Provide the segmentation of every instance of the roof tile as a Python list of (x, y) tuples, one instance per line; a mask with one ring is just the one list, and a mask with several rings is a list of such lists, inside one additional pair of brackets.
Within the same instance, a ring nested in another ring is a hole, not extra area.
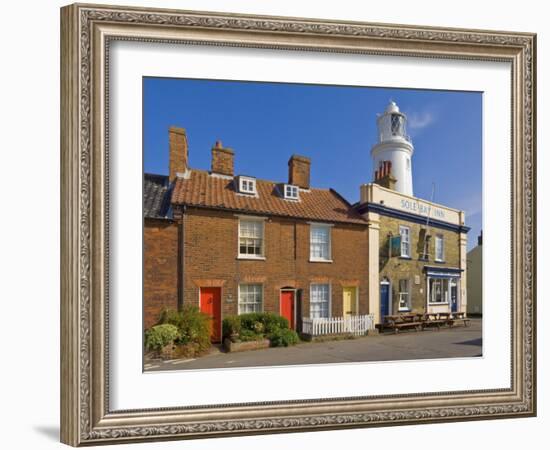
[(176, 178), (171, 200), (174, 205), (186, 205), (199, 207), (224, 209), (250, 213), (282, 216), (306, 219), (317, 221), (354, 223), (366, 225), (366, 221), (341, 196), (331, 189), (318, 189), (300, 190), (300, 201), (285, 200), (279, 193), (278, 183), (257, 179), (257, 196), (236, 193), (234, 180), (212, 175), (205, 171), (192, 170), (188, 178)]

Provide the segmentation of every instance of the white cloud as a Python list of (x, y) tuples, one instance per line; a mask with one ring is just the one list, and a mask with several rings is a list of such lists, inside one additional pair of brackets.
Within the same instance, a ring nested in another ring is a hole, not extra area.
[(435, 121), (435, 116), (431, 112), (425, 111), (423, 112), (413, 112), (407, 114), (407, 123), (408, 129), (416, 131), (427, 127)]

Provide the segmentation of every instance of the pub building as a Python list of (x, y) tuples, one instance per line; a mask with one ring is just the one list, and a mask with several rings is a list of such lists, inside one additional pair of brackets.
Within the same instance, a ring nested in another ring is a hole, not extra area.
[(469, 229), (465, 224), (465, 215), (462, 211), (414, 197), (412, 178), (412, 159), (414, 148), (410, 138), (406, 133), (406, 117), (394, 102), (390, 102), (384, 113), (378, 117), (378, 141), (371, 150), (374, 170), (374, 183), (362, 185), (360, 189), (360, 201), (355, 208), (368, 221), (369, 257), (369, 294), (370, 310), (375, 316), (376, 323), (380, 323), (385, 315), (413, 312), (424, 313), (466, 312), (467, 304), (466, 278), (467, 236)]

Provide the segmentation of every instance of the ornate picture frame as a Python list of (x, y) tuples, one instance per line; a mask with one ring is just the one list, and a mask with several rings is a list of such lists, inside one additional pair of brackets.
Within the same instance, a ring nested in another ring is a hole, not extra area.
[[(186, 439), (253, 434), (308, 431), (362, 427), (535, 416), (536, 412), (536, 148), (536, 38), (535, 34), (290, 18), (74, 4), (61, 10), (61, 387), (61, 441), (74, 446), (170, 439)], [(110, 44), (118, 40), (308, 51), (506, 62), (511, 64), (511, 144), (512, 169), (511, 242), (511, 383), (510, 388), (365, 397), (300, 400), (191, 407), (113, 411), (109, 406), (109, 304), (108, 300), (109, 154), (108, 68)]]

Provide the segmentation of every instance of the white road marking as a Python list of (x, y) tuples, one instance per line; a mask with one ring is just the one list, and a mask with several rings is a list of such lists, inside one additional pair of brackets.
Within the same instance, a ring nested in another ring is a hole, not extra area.
[(193, 359), (180, 360), (176, 360), (168, 361), (172, 364), (176, 364), (185, 363), (189, 362), (194, 361), (197, 359), (195, 358), (191, 358)]

